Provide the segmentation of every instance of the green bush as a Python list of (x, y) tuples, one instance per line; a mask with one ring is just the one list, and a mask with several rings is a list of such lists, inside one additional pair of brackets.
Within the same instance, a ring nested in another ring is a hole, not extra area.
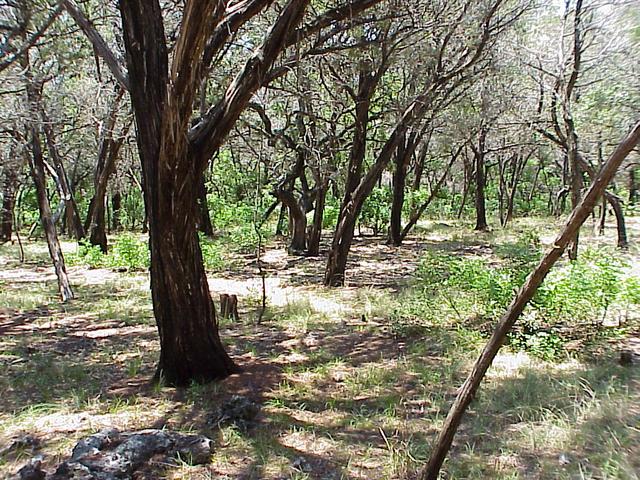
[[(469, 258), (431, 251), (423, 258), (417, 272), (418, 282), (414, 291), (398, 305), (392, 317), (392, 322), (415, 328), (415, 324), (432, 325), (477, 322), (492, 325), (510, 304), (515, 292), (524, 282), (539, 256), (539, 242), (534, 232), (524, 232), (517, 243), (505, 245), (498, 249), (506, 260), (498, 264), (477, 258)], [(547, 360), (560, 356), (567, 340), (561, 332), (572, 332), (577, 325), (587, 323), (596, 326), (612, 307), (624, 310), (640, 304), (640, 278), (625, 276), (626, 263), (619, 256), (608, 250), (588, 248), (576, 261), (557, 266), (549, 275), (527, 308), (510, 339), (511, 345)], [(402, 325), (395, 330), (403, 330)]]
[(364, 203), (359, 218), (360, 225), (367, 228), (371, 228), (376, 235), (388, 227), (390, 214), (391, 192), (388, 187), (374, 188)]
[(223, 249), (219, 241), (212, 240), (201, 234), (200, 237), (200, 243), (204, 265), (206, 270), (211, 271), (219, 271), (224, 269), (225, 265)]
[(131, 234), (124, 234), (117, 237), (115, 243), (112, 245), (108, 255), (109, 258), (108, 265), (112, 267), (124, 267), (136, 270), (149, 268), (150, 262), (150, 256), (147, 240), (143, 241)]

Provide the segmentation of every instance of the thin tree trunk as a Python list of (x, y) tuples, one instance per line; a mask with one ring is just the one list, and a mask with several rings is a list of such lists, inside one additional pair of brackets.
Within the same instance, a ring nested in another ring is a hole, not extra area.
[(314, 214), (313, 223), (309, 232), (307, 246), (307, 254), (310, 256), (317, 256), (319, 253), (324, 215), (324, 211), (327, 191), (328, 189), (328, 178), (326, 177), (321, 179), (319, 178), (316, 179), (317, 193)]
[(40, 212), (40, 217), (47, 242), (49, 251), (54, 267), (58, 281), (58, 286), (60, 295), (63, 303), (73, 299), (73, 294), (66, 271), (64, 259), (53, 220), (50, 206), (46, 190), (45, 170), (40, 137), (36, 127), (31, 127), (31, 143), (32, 155), (30, 158), (30, 168), (36, 189), (36, 193)]
[(111, 231), (118, 231), (121, 227), (120, 214), (122, 202), (122, 197), (121, 193), (117, 191), (113, 193), (111, 198), (112, 212), (112, 216)]
[(213, 228), (208, 205), (206, 184), (204, 174), (199, 181), (198, 190), (198, 211), (199, 213), (198, 230), (208, 237), (213, 237)]
[(460, 146), (452, 156), (450, 161), (445, 170), (437, 182), (433, 187), (428, 198), (412, 215), (409, 221), (405, 226), (401, 233), (400, 242), (404, 240), (411, 230), (419, 220), (426, 209), (436, 197), (448, 174), (452, 166), (460, 154), (464, 147), (465, 146)]
[(460, 389), (457, 397), (450, 409), (442, 429), (432, 450), (429, 461), (420, 474), (420, 480), (437, 480), (443, 463), (450, 449), (454, 436), (466, 410), (509, 332), (553, 266), (562, 254), (590, 213), (598, 199), (603, 193), (627, 155), (640, 141), (640, 122), (633, 129), (620, 144), (605, 164), (587, 192), (573, 212), (551, 248), (544, 256), (519, 290), (509, 307), (498, 323), (490, 339), (475, 363), (471, 372)]
[(53, 162), (56, 173), (55, 179), (58, 186), (59, 192), (65, 206), (65, 223), (67, 227), (68, 233), (78, 240), (84, 237), (84, 230), (78, 209), (62, 159), (59, 154), (52, 125), (48, 118), (40, 95), (38, 94), (36, 100), (38, 104), (43, 121), (43, 127), (48, 151)]
[(0, 242), (4, 242), (11, 241), (14, 226), (13, 222), (15, 205), (16, 201), (16, 196), (18, 188), (18, 176), (16, 171), (12, 168), (7, 168), (4, 179), (2, 209), (0, 219)]
[(411, 157), (410, 151), (411, 147), (410, 142), (413, 140), (404, 138), (399, 143), (395, 159), (395, 165), (393, 177), (393, 193), (390, 217), (389, 234), (387, 243), (394, 246), (399, 246), (402, 242), (401, 234), (402, 226), (402, 211), (404, 203), (405, 193), (406, 174), (408, 161)]
[(474, 152), (475, 168), (475, 198), (476, 220), (475, 230), (480, 231), (484, 231), (488, 229), (488, 226), (486, 217), (485, 194), (486, 179), (485, 178), (485, 149), (486, 129), (482, 128), (479, 134), (478, 146), (473, 148)]
[(628, 187), (629, 193), (628, 199), (629, 205), (635, 205), (639, 196), (638, 191), (638, 186), (635, 173), (635, 165), (630, 165), (628, 168)]

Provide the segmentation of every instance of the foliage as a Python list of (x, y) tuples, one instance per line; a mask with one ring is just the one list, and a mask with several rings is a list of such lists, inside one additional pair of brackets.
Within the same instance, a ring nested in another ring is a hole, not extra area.
[[(528, 231), (514, 244), (506, 244), (496, 250), (508, 256), (508, 260), (499, 263), (480, 258), (458, 256), (437, 252), (427, 252), (420, 265), (417, 274), (419, 281), (415, 291), (397, 307), (392, 317), (398, 331), (415, 329), (420, 325), (441, 325), (453, 320), (463, 324), (470, 322), (494, 322), (507, 308), (516, 290), (521, 286), (539, 255), (539, 242), (534, 232)], [(576, 334), (577, 327), (584, 324), (597, 327), (612, 309), (624, 312), (640, 304), (640, 279), (625, 275), (627, 265), (619, 256), (606, 249), (587, 249), (576, 261), (567, 263), (552, 271), (524, 313), (517, 329), (510, 337), (512, 347), (525, 350), (541, 358), (549, 360), (560, 356), (565, 350), (565, 343)]]
[(383, 231), (387, 228), (389, 223), (390, 207), (391, 191), (387, 186), (374, 188), (369, 196), (364, 203), (360, 214), (359, 221), (361, 226), (372, 229), (375, 235)]

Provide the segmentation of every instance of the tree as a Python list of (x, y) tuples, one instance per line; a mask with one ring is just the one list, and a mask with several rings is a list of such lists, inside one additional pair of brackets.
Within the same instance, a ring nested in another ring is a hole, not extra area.
[(228, 2), (187, 1), (180, 12), (179, 27), (170, 63), (162, 8), (158, 1), (131, 0), (119, 3), (127, 68), (123, 68), (97, 31), (70, 0), (62, 3), (87, 36), (121, 85), (129, 90), (136, 123), (139, 155), (142, 166), (145, 203), (148, 220), (151, 257), (151, 285), (154, 311), (162, 348), (155, 378), (174, 386), (223, 378), (239, 370), (222, 347), (205, 273), (196, 229), (198, 220), (197, 203), (199, 182), (210, 159), (219, 148), (256, 91), (269, 80), (287, 73), (286, 61), (273, 72), (274, 63), (285, 49), (304, 38), (317, 33), (376, 4), (377, 0), (359, 0), (329, 10), (298, 29), (308, 5), (309, 0), (291, 0), (283, 6), (270, 30), (265, 34), (260, 47), (250, 56), (219, 99), (200, 118), (192, 119), (197, 93), (213, 62), (238, 30), (269, 5), (269, 1), (255, 0), (238, 5)]

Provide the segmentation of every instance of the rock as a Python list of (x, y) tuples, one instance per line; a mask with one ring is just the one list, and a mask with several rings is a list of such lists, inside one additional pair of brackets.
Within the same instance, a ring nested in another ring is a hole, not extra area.
[(301, 472), (306, 473), (311, 472), (312, 468), (308, 461), (303, 457), (296, 457), (292, 463), (292, 468)]
[[(125, 480), (134, 478), (137, 471), (146, 468), (151, 460), (159, 460), (165, 463), (173, 461), (176, 457), (193, 464), (201, 464), (209, 462), (213, 451), (213, 442), (209, 438), (198, 435), (186, 435), (176, 432), (161, 430), (144, 430), (136, 432), (120, 432), (114, 429), (108, 429), (82, 439), (76, 444), (69, 459), (61, 463), (52, 475), (44, 476), (45, 472), (39, 470), (42, 476), (18, 477), (19, 479), (40, 480), (44, 479), (51, 480)], [(30, 471), (28, 463), (19, 473)], [(38, 475), (39, 464), (31, 469)]]
[(233, 395), (230, 399), (223, 404), (216, 412), (209, 417), (208, 423), (216, 425), (220, 427), (232, 425), (237, 426), (241, 431), (246, 431), (255, 425), (255, 419), (260, 411), (260, 405), (254, 402), (247, 397), (239, 395)]
[(46, 474), (41, 468), (41, 463), (42, 457), (35, 457), (19, 470), (16, 478), (20, 480), (43, 480), (46, 478)]

